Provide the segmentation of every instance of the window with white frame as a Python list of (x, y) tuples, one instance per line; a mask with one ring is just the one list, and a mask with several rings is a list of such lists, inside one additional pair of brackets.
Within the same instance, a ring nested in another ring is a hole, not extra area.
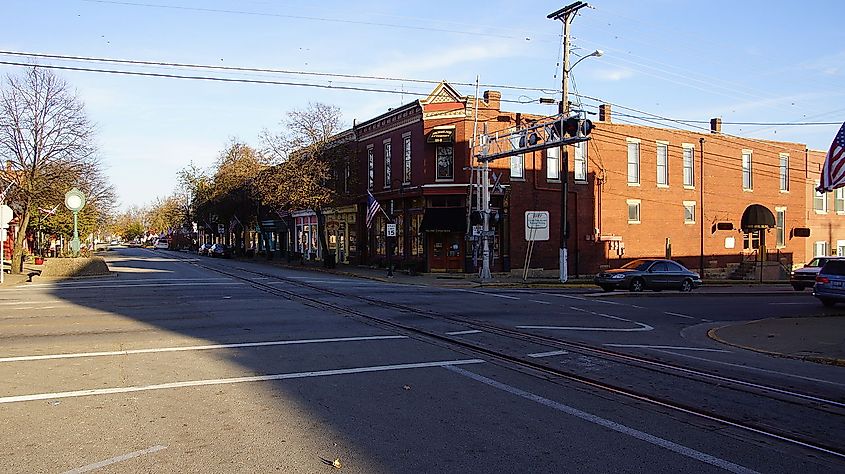
[(547, 180), (554, 181), (560, 181), (560, 161), (559, 157), (560, 153), (560, 148), (556, 147), (545, 149), (546, 154), (546, 158)]
[(835, 212), (840, 213), (845, 213), (845, 188), (838, 188), (834, 190), (834, 208)]
[(367, 148), (368, 166), (368, 190), (372, 190), (374, 185), (374, 153), (373, 146), (369, 145)]
[(684, 215), (684, 224), (692, 224), (696, 222), (696, 201), (683, 201)]
[(627, 183), (630, 185), (638, 185), (640, 182), (640, 145), (639, 140), (631, 139), (627, 139)]
[(390, 188), (392, 183), (391, 170), (391, 154), (392, 149), (390, 140), (386, 140), (384, 143), (384, 188)]
[(786, 243), (785, 222), (785, 216), (786, 208), (780, 207), (776, 207), (776, 246), (779, 248), (785, 247)]
[(783, 192), (789, 191), (789, 154), (781, 153), (779, 156), (779, 190)]
[(752, 150), (742, 150), (742, 185), (744, 190), (753, 190), (752, 159)]
[(575, 182), (587, 183), (587, 163), (588, 158), (587, 154), (588, 144), (587, 140), (574, 144), (574, 168), (573, 172)]
[(411, 138), (409, 134), (403, 137), (403, 183), (410, 184), (411, 180), (412, 161), (411, 160), (412, 155), (411, 152)]
[[(510, 158), (510, 171), (511, 179), (524, 179), (524, 154), (518, 154), (520, 155), (515, 155)], [(520, 137), (516, 136), (511, 138), (511, 144), (513, 149), (519, 148), (519, 141)]]
[(845, 240), (837, 240), (837, 256), (845, 256)]
[[(816, 190), (814, 194), (814, 198), (813, 205), (814, 211), (818, 213), (827, 213), (827, 197), (824, 192), (820, 192)], [(820, 184), (818, 180), (815, 183), (817, 189), (819, 185)]]
[(758, 249), (760, 246), (760, 232), (762, 231), (756, 230), (751, 231), (751, 232), (743, 234), (743, 249), (748, 250)]
[(641, 200), (627, 200), (628, 214), (628, 224), (637, 224), (641, 222)]
[(668, 151), (668, 142), (657, 142), (656, 145), (657, 173), (657, 186), (669, 186), (669, 174)]
[(819, 256), (828, 256), (828, 245), (827, 241), (815, 241), (814, 244), (814, 256), (818, 257)]
[(683, 185), (686, 187), (694, 187), (695, 172), (694, 171), (695, 162), (694, 155), (695, 150), (693, 145), (689, 144), (682, 144), (683, 156)]

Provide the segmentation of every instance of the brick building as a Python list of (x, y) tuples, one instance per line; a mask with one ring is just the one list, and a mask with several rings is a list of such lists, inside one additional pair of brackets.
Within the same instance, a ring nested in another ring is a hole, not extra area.
[[(845, 194), (824, 197), (824, 208), (812, 189), (824, 154), (808, 151), (803, 144), (740, 138), (721, 134), (719, 119), (711, 120), (711, 129), (698, 132), (614, 123), (609, 106), (603, 106), (589, 141), (568, 148), (569, 274), (590, 275), (607, 266), (615, 267), (633, 258), (669, 256), (709, 276), (726, 276), (763, 267), (770, 278), (781, 276), (793, 265), (804, 262), (815, 253), (845, 253), (845, 224), (839, 223), (838, 214), (845, 214)], [(446, 83), (439, 84), (429, 96), (353, 126), (360, 193), (356, 216), (351, 216), (353, 208), (346, 208), (346, 240), (354, 240), (354, 251), (347, 252), (349, 263), (386, 264), (389, 259), (399, 266), (434, 272), (473, 272), (478, 270), (478, 244), (469, 236), (478, 200), (472, 145), (474, 130), (505, 133), (537, 122), (542, 117), (501, 110), (499, 92), (487, 90), (482, 97), (463, 96)], [(557, 270), (560, 236), (561, 160), (555, 148), (495, 160), (490, 167), (500, 185), (492, 193), (491, 208), (494, 215), (492, 271)], [(528, 212), (549, 212), (549, 239), (531, 244), (526, 240), (525, 219)], [(366, 190), (370, 190), (384, 209), (369, 229), (365, 225)], [(395, 245), (385, 235), (386, 223), (396, 223)], [(806, 227), (811, 229), (811, 237), (798, 237)], [(755, 260), (767, 263), (747, 265)]]

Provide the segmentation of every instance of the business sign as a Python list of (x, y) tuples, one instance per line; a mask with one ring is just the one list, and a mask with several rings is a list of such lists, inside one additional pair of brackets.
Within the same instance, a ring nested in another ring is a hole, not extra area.
[(549, 211), (525, 211), (525, 237), (526, 241), (549, 241)]

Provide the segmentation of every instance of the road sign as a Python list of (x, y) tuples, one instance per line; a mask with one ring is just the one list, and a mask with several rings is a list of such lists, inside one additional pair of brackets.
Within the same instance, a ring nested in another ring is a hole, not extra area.
[(472, 226), (472, 236), (477, 237), (482, 235), (483, 227), (482, 225), (474, 225), (476, 226)]
[(225, 232), (225, 228), (224, 224), (218, 224), (218, 234), (224, 234)]
[(397, 235), (397, 231), (396, 224), (390, 223), (389, 222), (386, 226), (386, 236), (389, 237), (396, 237)]
[(525, 237), (526, 241), (545, 241), (549, 240), (549, 211), (525, 211)]
[(11, 220), (12, 220), (14, 215), (12, 210), (8, 205), (3, 204), (0, 208), (0, 228), (6, 228)]

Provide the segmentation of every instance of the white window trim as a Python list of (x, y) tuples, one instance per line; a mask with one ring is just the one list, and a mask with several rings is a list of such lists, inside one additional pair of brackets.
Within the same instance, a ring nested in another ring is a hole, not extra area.
[[(588, 141), (576, 143), (573, 147), (573, 175), (575, 174), (574, 172), (577, 168), (577, 162), (575, 159), (576, 155), (576, 151), (579, 147), (583, 146), (583, 160), (584, 164), (583, 168), (584, 174), (584, 178), (575, 178), (574, 182), (578, 184), (587, 184), (588, 182), (589, 167), (588, 146)], [(568, 152), (567, 154), (567, 160), (568, 158)]]
[[(696, 216), (697, 208), (696, 210), (697, 205), (696, 201), (683, 201), (684, 211), (684, 224), (696, 224)], [(686, 220), (686, 209), (689, 205), (693, 207), (692, 220)]]
[[(669, 146), (669, 142), (662, 140), (657, 140), (655, 143), (656, 174), (657, 182), (657, 187), (664, 189), (670, 187), (670, 169)], [(666, 146), (666, 159), (665, 163), (666, 171), (666, 183), (664, 184), (659, 183), (659, 164), (657, 152), (660, 146)]]
[[(387, 157), (385, 152), (384, 160), (385, 168), (383, 173), (385, 182), (384, 185), (384, 189), (390, 189), (392, 186), (393, 175), (392, 160), (393, 160), (392, 153), (392, 146), (391, 139), (387, 139), (383, 141), (383, 150), (385, 151), (389, 150), (389, 158)], [(389, 177), (387, 171), (388, 166), (389, 164), (390, 174)]]
[[(634, 138), (626, 138), (626, 181), (628, 186), (633, 187), (638, 187), (641, 185), (642, 177), (642, 157), (641, 140)], [(637, 144), (637, 182), (629, 181), (630, 177), (630, 172), (628, 169), (629, 164), (628, 145), (633, 143)]]
[[(776, 223), (775, 228), (775, 237), (776, 249), (785, 248), (787, 243), (788, 237), (786, 230), (787, 229), (786, 216), (787, 206), (775, 206), (775, 219)], [(783, 244), (777, 244), (777, 216), (780, 212), (784, 212), (783, 229)]]
[[(696, 181), (695, 158), (695, 145), (691, 143), (682, 143), (681, 145), (682, 151), (681, 158), (682, 178), (683, 188), (689, 190), (694, 190)], [(684, 158), (684, 154), (687, 149), (692, 151), (691, 169), (692, 173), (692, 184), (686, 184), (686, 183), (683, 177), (683, 170), (685, 169)]]
[[(741, 170), (742, 188), (744, 192), (753, 192), (754, 187), (754, 183), (753, 164), (754, 163), (753, 150), (749, 149), (741, 149)], [(747, 154), (748, 156), (748, 168), (749, 184), (750, 186), (746, 187), (745, 182), (745, 164), (744, 159)]]
[[(553, 147), (545, 150), (546, 174), (546, 178), (547, 182), (559, 183), (561, 180), (561, 168), (560, 147)], [(556, 177), (550, 176), (550, 172), (554, 169), (549, 165), (550, 161), (549, 152), (554, 149), (558, 156), (557, 156), (555, 160), (558, 166), (555, 169)]]
[(409, 147), (411, 151), (410, 164), (411, 171), (410, 172), (411, 176), (408, 176), (408, 180), (405, 180), (405, 141), (411, 139), (411, 132), (407, 132), (402, 134), (403, 152), (403, 184), (408, 186), (411, 182), (413, 171), (413, 145), (411, 140)]
[[(632, 205), (636, 205), (638, 208), (638, 220), (632, 220), (628, 217), (628, 224), (640, 224), (642, 221), (642, 211), (641, 200), (637, 199), (627, 199), (626, 202), (628, 208)], [(626, 213), (628, 210), (626, 208)]]
[(374, 186), (374, 179), (375, 175), (374, 170), (374, 145), (371, 144), (367, 146), (367, 155), (368, 163), (367, 176), (368, 190), (373, 190)]
[[(845, 215), (845, 188), (838, 188), (834, 190), (833, 197), (834, 204), (833, 207), (833, 211), (838, 215)], [(836, 206), (837, 200), (842, 201), (843, 203), (843, 211), (836, 211)], [(842, 199), (837, 198), (837, 194), (842, 194)]]
[(812, 207), (815, 214), (823, 215), (828, 213), (828, 199), (826, 193), (821, 193), (822, 201), (823, 204), (822, 209), (816, 209), (815, 206), (816, 195), (818, 192), (814, 189), (821, 185), (820, 184), (819, 180), (815, 180), (815, 186), (813, 190), (813, 198)]
[[(790, 167), (790, 155), (787, 153), (779, 153), (778, 171), (779, 170), (778, 176), (778, 180), (779, 192), (784, 194), (789, 193), (791, 187), (790, 178), (790, 174), (791, 176), (789, 165)], [(780, 159), (784, 157), (786, 158), (786, 190), (780, 188), (780, 182), (781, 178), (780, 173)]]
[[(827, 256), (829, 252), (828, 243), (827, 241), (815, 241), (813, 245), (813, 257), (823, 256)], [(822, 254), (817, 253), (817, 249), (820, 243), (822, 245), (825, 251), (821, 253)]]

